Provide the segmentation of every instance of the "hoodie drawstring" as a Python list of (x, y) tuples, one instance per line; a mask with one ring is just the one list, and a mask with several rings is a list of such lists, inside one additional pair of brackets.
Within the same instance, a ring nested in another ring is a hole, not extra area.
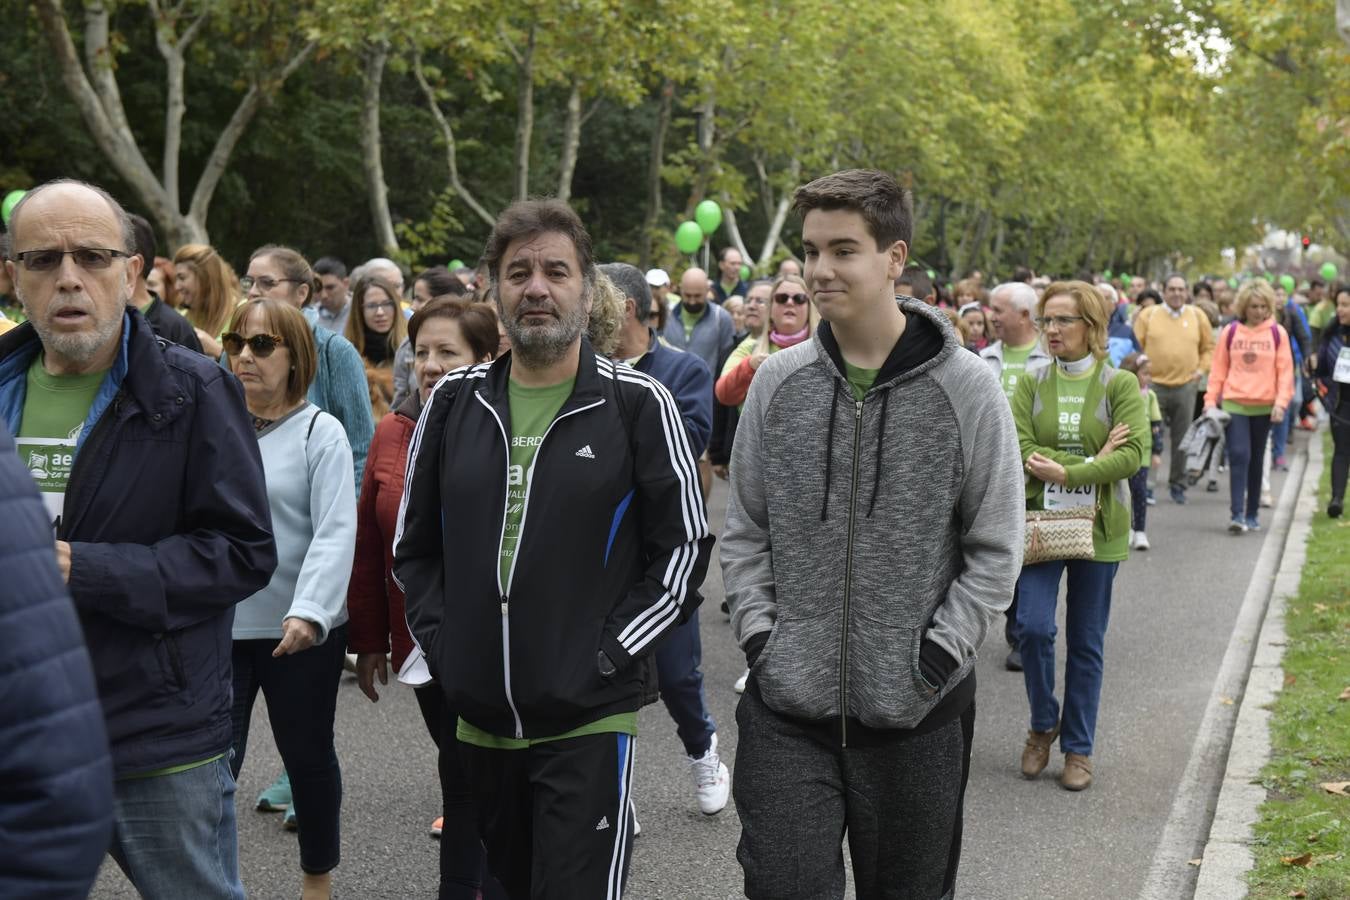
[(827, 520), (827, 514), (832, 468), (832, 450), (837, 407), (837, 397), (839, 389), (837, 381), (831, 378), (832, 388), (830, 417), (827, 432), (827, 441), (825, 467), (825, 487), (820, 516), (822, 522)]

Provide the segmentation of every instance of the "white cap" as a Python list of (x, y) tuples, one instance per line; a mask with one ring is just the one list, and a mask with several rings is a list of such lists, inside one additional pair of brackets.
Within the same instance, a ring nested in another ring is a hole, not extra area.
[(645, 275), (645, 279), (649, 286), (656, 287), (671, 285), (671, 280), (669, 275), (664, 269), (654, 268), (647, 271)]

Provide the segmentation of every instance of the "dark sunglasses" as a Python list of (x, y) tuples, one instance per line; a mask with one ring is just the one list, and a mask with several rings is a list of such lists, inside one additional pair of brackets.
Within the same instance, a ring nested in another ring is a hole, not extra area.
[(773, 295), (773, 299), (776, 304), (784, 304), (792, 303), (798, 305), (806, 305), (809, 301), (808, 295), (804, 293), (798, 293), (794, 294), (777, 294)]
[(71, 255), (76, 265), (87, 271), (107, 269), (115, 258), (129, 258), (130, 254), (115, 249), (82, 247), (70, 250), (52, 249), (42, 249), (19, 252), (14, 255), (27, 270), (35, 272), (53, 271), (58, 268), (67, 254)]
[(260, 359), (270, 357), (277, 347), (286, 343), (281, 336), (262, 333), (246, 338), (236, 333), (231, 332), (221, 335), (221, 341), (226, 353), (232, 356), (239, 356), (246, 343), (255, 357)]

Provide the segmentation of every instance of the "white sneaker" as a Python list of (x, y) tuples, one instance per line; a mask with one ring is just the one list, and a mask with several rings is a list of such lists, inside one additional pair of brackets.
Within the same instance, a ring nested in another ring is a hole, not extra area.
[(1262, 491), (1260, 498), (1260, 507), (1265, 508), (1271, 508), (1273, 505), (1273, 499), (1270, 491)]
[(641, 827), (636, 815), (636, 811), (635, 804), (630, 801), (630, 812), (632, 817), (633, 831), (633, 836), (636, 837), (641, 834)]
[(728, 769), (720, 760), (717, 750), (717, 737), (714, 733), (709, 750), (700, 758), (689, 757), (690, 772), (692, 776), (700, 809), (706, 815), (712, 815), (719, 812), (726, 806), (730, 791), (730, 775)]
[(747, 668), (734, 684), (733, 689), (736, 694), (743, 694), (745, 690), (749, 673), (749, 669)]
[(1133, 533), (1134, 536), (1131, 545), (1132, 549), (1138, 551), (1145, 551), (1149, 550), (1151, 545), (1145, 531), (1138, 531)]

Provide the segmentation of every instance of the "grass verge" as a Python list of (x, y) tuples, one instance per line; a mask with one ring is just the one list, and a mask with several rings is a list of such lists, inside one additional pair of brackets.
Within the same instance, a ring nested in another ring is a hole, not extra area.
[[(1286, 607), (1287, 644), (1283, 661), (1284, 687), (1274, 705), (1271, 723), (1272, 757), (1261, 777), (1268, 794), (1254, 830), (1255, 865), (1248, 877), (1253, 898), (1307, 897), (1311, 900), (1343, 900), (1350, 897), (1350, 783), (1350, 733), (1350, 520), (1326, 517), (1332, 449), (1329, 435), (1324, 434), (1324, 467), (1299, 592)], [(1344, 794), (1331, 792), (1324, 786), (1339, 784)]]

